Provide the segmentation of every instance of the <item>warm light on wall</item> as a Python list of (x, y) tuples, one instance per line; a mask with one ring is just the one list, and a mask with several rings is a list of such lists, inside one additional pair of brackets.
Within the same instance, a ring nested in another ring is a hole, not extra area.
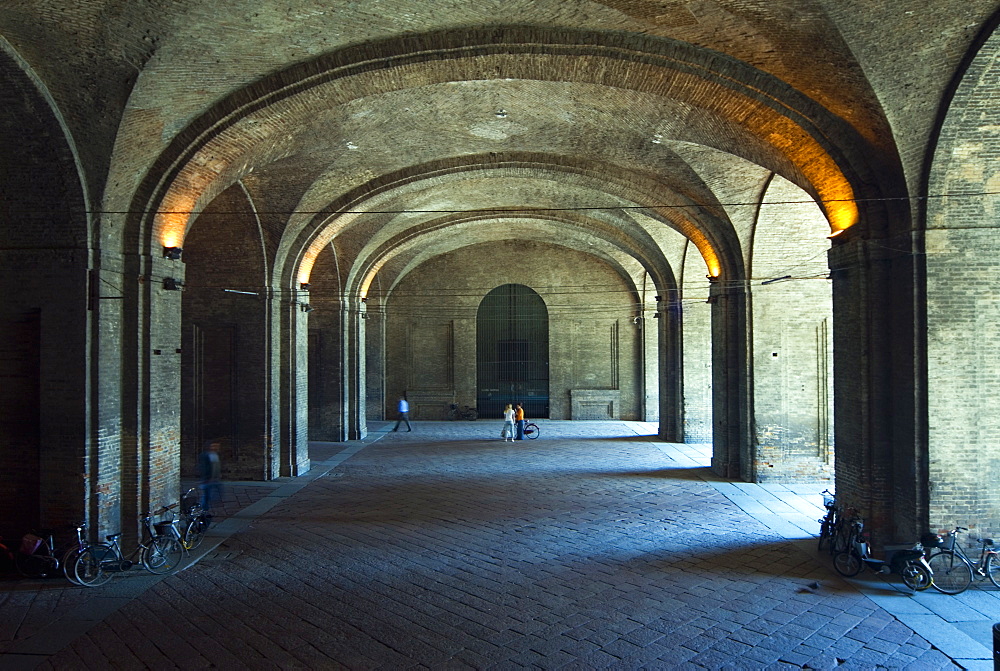
[(185, 196), (172, 190), (165, 198), (161, 206), (161, 212), (157, 215), (155, 223), (158, 238), (164, 248), (178, 248), (182, 247), (187, 228), (195, 202), (195, 198), (191, 196)]
[(836, 165), (832, 164), (832, 158), (824, 171), (813, 177), (813, 182), (820, 197), (820, 205), (826, 214), (832, 235), (836, 235), (856, 224), (859, 217), (859, 213), (853, 190), (846, 178)]

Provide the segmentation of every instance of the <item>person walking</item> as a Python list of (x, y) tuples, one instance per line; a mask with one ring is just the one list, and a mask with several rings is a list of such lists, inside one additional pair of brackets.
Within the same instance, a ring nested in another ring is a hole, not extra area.
[(517, 402), (515, 409), (516, 435), (514, 440), (524, 440), (525, 416), (523, 408), (521, 404)]
[(398, 401), (398, 418), (394, 428), (393, 427), (393, 432), (398, 431), (401, 423), (405, 422), (407, 427), (407, 431), (413, 431), (408, 418), (409, 408), (408, 402), (405, 395)]
[(211, 515), (213, 503), (220, 503), (222, 498), (221, 465), (221, 459), (219, 453), (221, 445), (217, 439), (208, 442), (205, 449), (199, 456), (198, 460), (201, 497), (201, 507), (206, 515)]
[(511, 404), (507, 404), (504, 411), (504, 423), (501, 432), (501, 440), (513, 442), (514, 437), (514, 411)]

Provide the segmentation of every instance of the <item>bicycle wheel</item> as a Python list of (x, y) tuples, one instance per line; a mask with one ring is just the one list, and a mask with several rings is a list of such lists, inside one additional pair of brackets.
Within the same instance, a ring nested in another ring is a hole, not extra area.
[(83, 548), (82, 546), (74, 545), (68, 549), (63, 555), (61, 562), (63, 574), (70, 582), (78, 585), (80, 584), (76, 577), (73, 568), (76, 560)]
[(828, 544), (832, 546), (832, 538), (830, 521), (826, 518), (820, 519), (821, 527), (818, 542), (818, 551), (822, 551)]
[(180, 542), (175, 538), (170, 536), (156, 536), (143, 548), (141, 559), (143, 566), (153, 574), (165, 574), (177, 569), (183, 557), (184, 549)]
[(103, 545), (86, 547), (78, 554), (73, 564), (72, 571), (77, 584), (88, 587), (96, 587), (104, 584), (114, 576), (112, 572), (106, 571), (102, 565), (102, 561), (115, 555), (111, 546)]
[(183, 544), (186, 549), (192, 550), (198, 547), (201, 543), (208, 525), (203, 516), (199, 515), (191, 520), (185, 529), (183, 537)]
[(902, 577), (904, 584), (914, 591), (922, 591), (930, 587), (933, 581), (930, 571), (920, 562), (907, 562), (901, 572)]
[(1000, 555), (991, 553), (987, 556), (984, 569), (985, 572), (990, 581), (995, 587), (1000, 588)]
[(852, 577), (856, 575), (861, 571), (862, 565), (860, 557), (853, 551), (840, 552), (834, 556), (833, 562), (835, 570), (842, 575), (846, 577)]
[(843, 552), (847, 552), (851, 541), (849, 537), (850, 533), (849, 525), (841, 520), (837, 520), (834, 524), (831, 530), (831, 540), (829, 548), (831, 556), (835, 556), (839, 553)]
[(54, 572), (55, 564), (55, 560), (47, 555), (34, 554), (28, 555), (18, 551), (14, 551), (14, 562), (16, 570), (24, 577), (33, 578), (43, 578), (47, 577)]
[(527, 423), (524, 430), (524, 435), (528, 438), (533, 440), (539, 438), (539, 428), (536, 424), (532, 423)]
[(973, 576), (972, 568), (960, 557), (953, 552), (945, 550), (937, 552), (929, 557), (928, 562), (931, 568), (933, 577), (932, 586), (939, 591), (946, 594), (958, 594), (966, 590), (971, 583)]

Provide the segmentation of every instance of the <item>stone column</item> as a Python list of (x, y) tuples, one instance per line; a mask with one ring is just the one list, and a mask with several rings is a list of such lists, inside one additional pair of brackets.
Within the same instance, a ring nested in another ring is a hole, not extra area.
[(853, 238), (850, 231), (835, 239), (829, 258), (833, 281), (834, 327), (834, 387), (836, 488), (839, 499), (846, 505), (857, 508), (875, 534), (883, 535), (881, 540), (917, 538), (927, 520), (927, 474), (925, 374), (918, 365), (921, 299), (916, 293), (923, 262), (919, 249), (923, 243), (907, 233), (876, 241)]
[(684, 443), (683, 368), (681, 320), (682, 314), (679, 292), (671, 291), (668, 296), (658, 302), (654, 320), (659, 340), (659, 355), (658, 359), (659, 377), (659, 436), (662, 441)]
[(343, 331), (345, 335), (343, 353), (344, 423), (347, 428), (347, 436), (349, 440), (360, 440), (367, 437), (365, 385), (365, 319), (366, 315), (365, 306), (359, 299), (344, 299), (341, 310)]
[(739, 478), (749, 482), (754, 481), (755, 471), (749, 418), (751, 402), (748, 389), (748, 358), (746, 328), (746, 293), (743, 287), (733, 284), (727, 286), (722, 280), (712, 278), (709, 293), (711, 308), (713, 413), (713, 446), (712, 469), (718, 475), (729, 478)]
[(279, 353), (277, 395), (278, 408), (276, 414), (279, 418), (277, 435), (281, 437), (277, 447), (279, 456), (281, 476), (298, 476), (308, 471), (310, 467), (308, 452), (308, 348), (309, 300), (307, 292), (292, 288), (277, 301), (280, 323), (279, 342), (275, 344)]

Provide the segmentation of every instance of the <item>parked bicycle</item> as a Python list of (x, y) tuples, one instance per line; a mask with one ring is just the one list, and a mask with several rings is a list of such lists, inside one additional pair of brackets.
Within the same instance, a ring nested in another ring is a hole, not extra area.
[(525, 425), (523, 432), (524, 436), (529, 439), (533, 440), (539, 438), (540, 430), (538, 425), (532, 422), (530, 422)]
[(833, 561), (835, 569), (842, 575), (849, 577), (855, 576), (866, 567), (877, 573), (899, 575), (906, 586), (915, 591), (921, 591), (931, 587), (934, 581), (934, 573), (924, 556), (923, 546), (919, 542), (900, 546), (887, 546), (886, 559), (882, 560), (871, 557), (868, 543), (864, 537), (864, 521), (856, 517), (849, 523), (848, 548), (836, 554)]
[(844, 534), (842, 533), (843, 519), (842, 512), (836, 503), (835, 496), (828, 490), (824, 490), (822, 493), (826, 515), (817, 521), (821, 524), (818, 542), (818, 551), (828, 550), (831, 556), (845, 549), (843, 545)]
[(66, 567), (73, 561), (84, 544), (82, 530), (86, 528), (85, 522), (77, 528), (77, 541), (64, 547), (57, 547), (54, 538), (54, 531), (50, 529), (39, 530), (39, 534), (29, 533), (23, 536), (19, 547), (13, 553), (14, 566), (21, 575), (31, 578), (40, 578), (53, 577), (61, 574), (73, 581), (71, 576)]
[(140, 562), (145, 569), (155, 574), (166, 574), (178, 568), (185, 552), (179, 538), (175, 520), (157, 523), (157, 529), (153, 526), (152, 517), (167, 513), (175, 504), (144, 515), (140, 517), (143, 537), (139, 544), (128, 556), (124, 555), (119, 542), (121, 533), (106, 536), (107, 542), (85, 546), (78, 554), (73, 564), (73, 572), (77, 582), (83, 586), (94, 587), (104, 584), (116, 574), (129, 570)]
[(979, 558), (973, 563), (958, 542), (958, 534), (969, 529), (962, 527), (956, 527), (951, 531), (947, 532), (943, 538), (936, 536), (940, 543), (937, 550), (932, 552), (927, 560), (934, 572), (934, 587), (939, 591), (946, 594), (958, 594), (968, 589), (974, 577), (978, 579), (989, 579), (994, 586), (1000, 588), (1000, 552), (994, 548), (994, 540), (990, 538), (981, 538), (976, 541), (980, 544)]
[(473, 408), (467, 405), (460, 409), (457, 404), (451, 403), (447, 414), (447, 418), (452, 421), (457, 420), (464, 420), (473, 421), (478, 419), (478, 412), (476, 408)]
[(193, 550), (200, 545), (211, 523), (212, 515), (204, 511), (201, 505), (200, 492), (197, 488), (190, 488), (181, 499), (181, 511), (184, 516), (182, 523), (181, 542), (186, 550)]

